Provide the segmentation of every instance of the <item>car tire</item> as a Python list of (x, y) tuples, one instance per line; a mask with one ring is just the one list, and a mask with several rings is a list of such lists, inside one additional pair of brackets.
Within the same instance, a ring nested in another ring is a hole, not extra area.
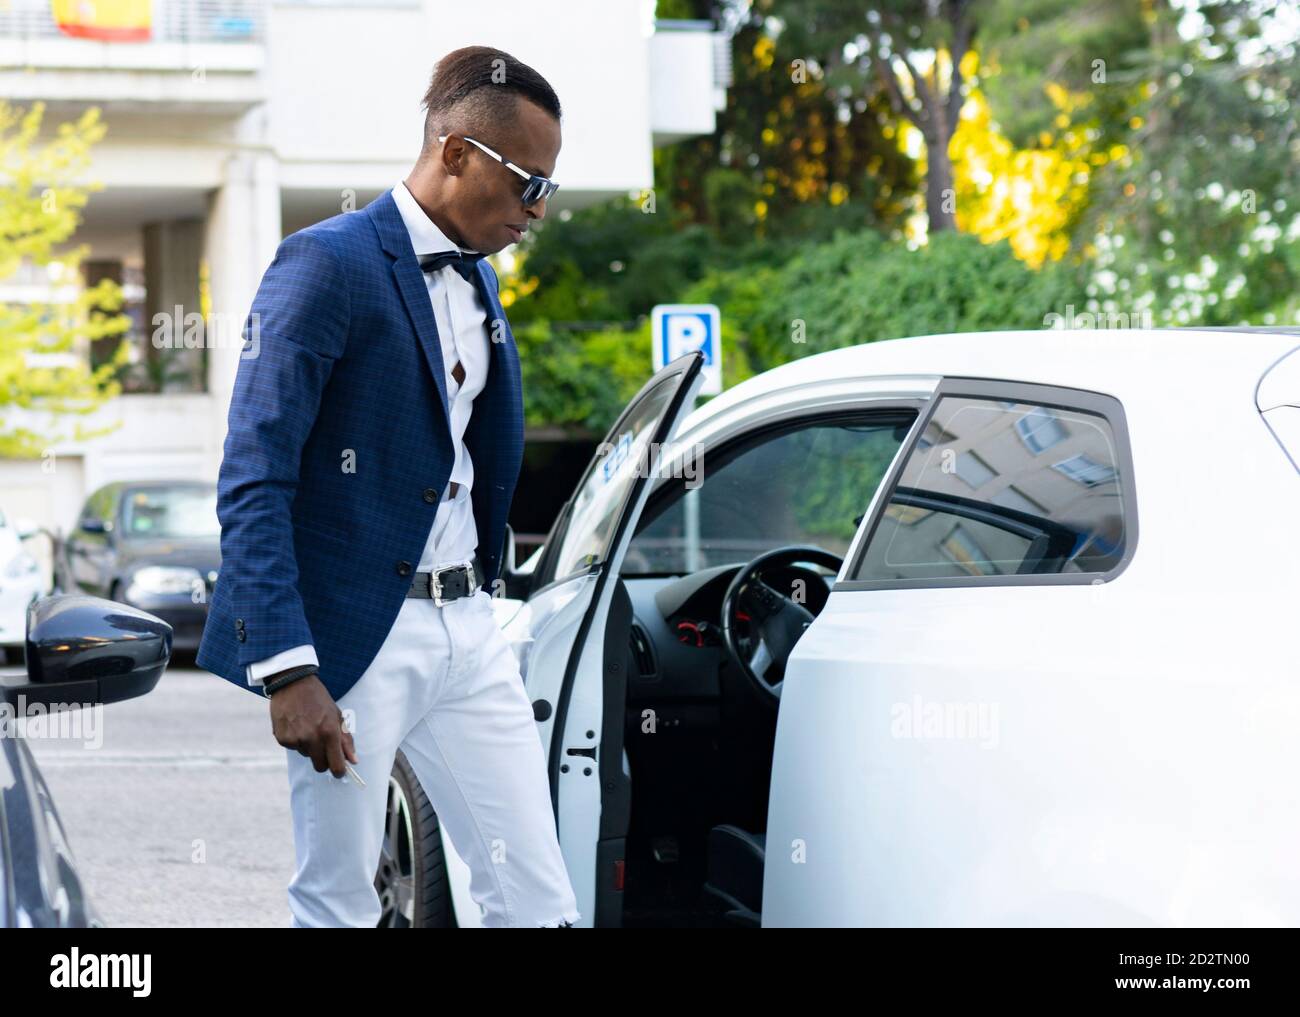
[(402, 752), (398, 750), (390, 777), (381, 855), (375, 878), (375, 888), (380, 897), (381, 915), (377, 928), (452, 928), (457, 927), (439, 821), (412, 768)]

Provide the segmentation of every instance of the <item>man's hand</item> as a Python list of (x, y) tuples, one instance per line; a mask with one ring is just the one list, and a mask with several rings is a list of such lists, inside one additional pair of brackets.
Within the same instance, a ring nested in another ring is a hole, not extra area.
[(328, 768), (335, 777), (341, 778), (346, 775), (344, 762), (358, 763), (351, 733), (344, 730), (342, 713), (317, 675), (313, 674), (292, 682), (270, 696), (270, 710), (273, 732), (278, 743), (310, 757), (317, 772), (322, 772)]

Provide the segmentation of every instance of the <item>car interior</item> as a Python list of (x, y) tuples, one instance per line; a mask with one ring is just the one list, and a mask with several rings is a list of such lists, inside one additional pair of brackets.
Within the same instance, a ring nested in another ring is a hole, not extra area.
[(779, 692), (786, 659), (803, 630), (822, 609), (856, 529), (916, 415), (898, 409), (794, 420), (755, 430), (711, 453), (701, 480), (669, 479), (651, 493), (617, 577), (605, 638), (606, 660), (625, 658), (625, 667), (606, 669), (605, 726), (601, 736), (602, 814), (596, 925), (754, 927), (760, 922), (766, 819)]

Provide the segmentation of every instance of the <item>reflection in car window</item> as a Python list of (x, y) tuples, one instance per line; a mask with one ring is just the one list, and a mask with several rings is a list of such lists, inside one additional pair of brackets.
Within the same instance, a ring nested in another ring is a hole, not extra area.
[(681, 379), (675, 375), (663, 380), (633, 407), (628, 417), (603, 442), (578, 487), (551, 574), (559, 579), (604, 559), (628, 494), (635, 479), (647, 472), (651, 451), (648, 447), (672, 397), (679, 387)]
[(646, 521), (630, 545), (621, 574), (683, 574), (719, 565), (748, 562), (759, 554), (785, 545), (812, 544), (844, 556), (863, 515), (906, 434), (909, 424), (880, 423), (878, 416), (874, 422), (812, 421), (766, 438), (720, 465), (710, 466), (707, 454), (702, 459), (698, 480), (677, 488), (678, 496)]
[(93, 495), (89, 502), (87, 517), (107, 521), (112, 521), (114, 501), (118, 488), (113, 485), (106, 485)]
[(1030, 404), (945, 395), (904, 464), (898, 481), (853, 580), (922, 580), (1046, 573), (1105, 573), (1119, 564), (1124, 554), (1125, 524), (1122, 493), (1113, 433), (1105, 418), (1095, 414)]
[(220, 536), (220, 525), (216, 510), (217, 493), (215, 487), (164, 487), (132, 490), (126, 493), (123, 515), (126, 535), (183, 539)]

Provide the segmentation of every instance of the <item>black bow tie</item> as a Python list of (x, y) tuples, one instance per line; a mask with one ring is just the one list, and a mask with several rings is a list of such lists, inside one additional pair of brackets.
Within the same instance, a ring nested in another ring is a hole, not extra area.
[(438, 270), (449, 265), (467, 281), (474, 282), (477, 263), (487, 255), (479, 253), (462, 252), (458, 250), (449, 250), (441, 252), (420, 256), (419, 263), (422, 270), (427, 273)]

